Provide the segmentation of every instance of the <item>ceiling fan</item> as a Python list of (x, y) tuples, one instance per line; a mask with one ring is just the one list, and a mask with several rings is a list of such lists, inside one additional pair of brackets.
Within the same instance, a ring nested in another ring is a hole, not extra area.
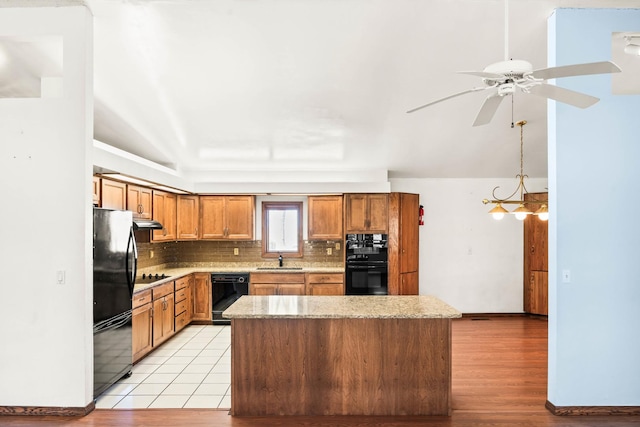
[(508, 59), (508, 0), (505, 0), (505, 60), (489, 65), (481, 71), (462, 71), (457, 73), (481, 77), (484, 85), (453, 94), (409, 110), (407, 113), (412, 113), (427, 107), (468, 93), (486, 90), (491, 91), (482, 105), (475, 119), (473, 126), (485, 125), (491, 121), (503, 99), (508, 95), (513, 95), (517, 89), (526, 94), (533, 94), (581, 108), (586, 108), (596, 103), (599, 98), (546, 83), (545, 80), (564, 77), (621, 72), (620, 68), (612, 62), (608, 61), (560, 66), (533, 70), (531, 63), (524, 60), (518, 60)]

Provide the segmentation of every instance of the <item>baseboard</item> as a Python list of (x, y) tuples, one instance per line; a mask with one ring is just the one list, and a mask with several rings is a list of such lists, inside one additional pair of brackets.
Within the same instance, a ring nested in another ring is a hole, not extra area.
[(95, 402), (92, 401), (91, 403), (84, 407), (45, 407), (23, 406), (0, 406), (0, 417), (5, 416), (74, 416), (74, 417), (87, 415), (95, 409)]
[(522, 317), (529, 316), (525, 313), (463, 313), (461, 318), (482, 319), (488, 318), (507, 317)]
[(546, 400), (545, 408), (554, 415), (561, 416), (583, 416), (606, 415), (622, 415), (626, 416), (633, 415), (640, 415), (640, 406), (557, 406)]

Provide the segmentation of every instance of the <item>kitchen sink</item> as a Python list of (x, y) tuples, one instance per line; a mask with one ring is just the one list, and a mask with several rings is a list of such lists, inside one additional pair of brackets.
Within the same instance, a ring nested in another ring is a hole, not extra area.
[(302, 267), (258, 267), (255, 269), (260, 270), (302, 270)]

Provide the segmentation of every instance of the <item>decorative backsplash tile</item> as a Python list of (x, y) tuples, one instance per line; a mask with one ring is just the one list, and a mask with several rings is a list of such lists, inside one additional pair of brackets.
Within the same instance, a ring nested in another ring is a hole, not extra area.
[[(138, 269), (144, 269), (160, 265), (167, 267), (177, 267), (193, 265), (205, 265), (209, 263), (277, 263), (273, 258), (261, 258), (261, 241), (187, 241), (150, 243), (147, 236), (136, 233), (138, 249)], [(326, 266), (342, 264), (344, 255), (342, 248), (344, 247), (343, 242), (305, 241), (304, 245), (303, 258), (287, 258), (285, 262), (291, 265), (315, 264)], [(336, 243), (340, 243), (340, 250), (335, 249)], [(327, 249), (331, 249), (332, 254), (328, 256)], [(234, 249), (238, 249), (238, 255), (234, 255)]]

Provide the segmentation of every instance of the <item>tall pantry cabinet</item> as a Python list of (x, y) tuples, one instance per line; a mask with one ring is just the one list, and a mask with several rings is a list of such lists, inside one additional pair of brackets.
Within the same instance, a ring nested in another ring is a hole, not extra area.
[(419, 295), (419, 225), (418, 221), (419, 209), (419, 195), (407, 193), (389, 193), (389, 213), (388, 254), (388, 291), (390, 295)]
[[(528, 215), (524, 222), (524, 272), (523, 276), (524, 280), (524, 311), (531, 314), (548, 315), (548, 222), (540, 220), (536, 215)], [(548, 193), (529, 193), (525, 195), (525, 200), (539, 201), (548, 200)], [(538, 204), (530, 204), (525, 206), (532, 211), (536, 210), (541, 206)]]

